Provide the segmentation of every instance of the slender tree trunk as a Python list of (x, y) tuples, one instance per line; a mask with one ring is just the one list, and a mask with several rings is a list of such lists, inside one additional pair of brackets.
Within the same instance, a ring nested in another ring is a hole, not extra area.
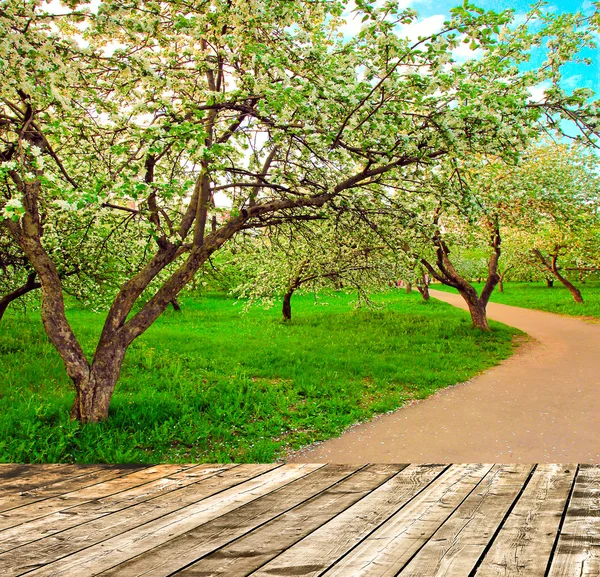
[(36, 273), (32, 273), (28, 275), (26, 283), (12, 292), (0, 299), (0, 322), (4, 314), (11, 302), (38, 288), (42, 285), (36, 281)]
[(283, 320), (287, 321), (291, 320), (292, 316), (291, 302), (291, 298), (294, 292), (295, 288), (290, 288), (285, 294), (284, 296), (282, 310)]
[[(557, 246), (554, 251), (550, 256), (550, 261), (538, 249), (534, 249), (533, 252), (548, 272), (552, 273), (569, 291), (576, 303), (582, 303), (584, 302), (580, 291), (567, 279), (559, 272), (559, 268), (557, 263), (560, 253), (561, 246)], [(553, 282), (547, 279), (547, 283), (549, 288), (553, 286)]]
[(411, 282), (407, 282), (406, 285), (406, 293), (409, 294), (412, 292), (412, 284)]
[(170, 303), (174, 311), (179, 312), (181, 312), (181, 307), (179, 304), (177, 297), (174, 297), (171, 301), (171, 303)]
[(425, 285), (417, 285), (418, 290), (422, 296), (423, 300), (427, 301), (431, 299), (430, 298), (429, 288), (427, 284), (423, 284)]
[(424, 301), (428, 301), (430, 299), (429, 286), (429, 277), (423, 270), (421, 276), (416, 283), (417, 289), (420, 293)]
[(552, 279), (546, 279), (547, 287), (548, 288), (553, 288), (554, 284), (554, 280)]
[(503, 282), (506, 275), (513, 267), (512, 265), (504, 269), (504, 270), (498, 277), (498, 288), (499, 292), (503, 293), (504, 291), (504, 287)]
[(581, 293), (578, 288), (574, 286), (571, 282), (558, 273), (555, 274), (559, 280), (569, 291), (573, 298), (575, 303), (584, 303)]

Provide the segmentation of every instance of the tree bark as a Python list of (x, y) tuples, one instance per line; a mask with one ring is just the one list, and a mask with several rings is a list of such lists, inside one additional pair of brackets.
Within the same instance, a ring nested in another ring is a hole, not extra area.
[(503, 282), (506, 275), (513, 267), (512, 265), (504, 269), (504, 271), (500, 274), (499, 275), (498, 284), (498, 288), (499, 292), (503, 293), (504, 291), (504, 287)]
[(71, 419), (76, 419), (84, 423), (99, 422), (107, 420), (109, 415), (110, 402), (120, 374), (127, 347), (125, 343), (121, 341), (113, 344), (110, 348), (104, 347), (102, 350), (98, 349), (91, 367), (89, 373), (78, 380), (74, 380), (76, 395), (70, 413)]
[(285, 294), (283, 300), (282, 313), (284, 321), (288, 321), (292, 319), (291, 298), (295, 289), (291, 287)]
[(424, 272), (421, 277), (417, 283), (417, 288), (421, 295), (424, 301), (430, 300), (429, 285), (429, 278)]
[(548, 288), (553, 288), (554, 282), (554, 280), (552, 279), (546, 279), (547, 287)]
[(464, 300), (467, 302), (472, 321), (474, 327), (484, 331), (489, 331), (490, 329), (487, 318), (486, 306), (477, 295), (476, 292), (472, 293), (459, 291)]
[(22, 296), (36, 289), (42, 287), (40, 283), (36, 281), (36, 273), (32, 273), (28, 275), (27, 280), (24, 285), (0, 299), (0, 322), (4, 314), (10, 304)]
[(406, 285), (406, 293), (409, 294), (412, 292), (412, 284), (411, 282), (407, 282)]
[(577, 288), (568, 280), (560, 275), (557, 275), (560, 281), (569, 291), (573, 298), (575, 303), (584, 303), (581, 293), (578, 288)]
[(181, 312), (181, 307), (179, 304), (177, 297), (174, 297), (171, 301), (171, 305), (174, 311), (179, 312)]
[(425, 285), (417, 285), (418, 290), (422, 296), (423, 300), (427, 301), (431, 299), (430, 298), (429, 288), (427, 284), (423, 284)]
[[(564, 247), (557, 246), (551, 256), (550, 262), (538, 249), (534, 249), (533, 252), (545, 268), (557, 278), (569, 291), (576, 303), (582, 303), (584, 302), (580, 291), (567, 279), (559, 272), (559, 268), (557, 262), (560, 255), (560, 249)], [(547, 279), (547, 285), (550, 289), (553, 285), (553, 281)]]

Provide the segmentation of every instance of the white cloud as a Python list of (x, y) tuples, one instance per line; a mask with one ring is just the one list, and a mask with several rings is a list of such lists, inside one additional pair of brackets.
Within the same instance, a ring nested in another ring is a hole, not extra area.
[(456, 62), (461, 63), (474, 59), (478, 59), (482, 57), (484, 52), (479, 48), (472, 50), (469, 43), (465, 43), (461, 42), (452, 52), (452, 57)]
[(544, 101), (544, 92), (551, 87), (551, 82), (545, 81), (541, 83), (531, 87), (528, 89), (531, 95), (529, 99), (532, 102), (538, 103)]
[(587, 82), (583, 82), (583, 76), (579, 74), (573, 75), (563, 79), (561, 83), (564, 87), (574, 89), (581, 88), (587, 85)]
[(444, 14), (436, 14), (425, 18), (416, 20), (410, 24), (402, 25), (398, 28), (398, 36), (409, 38), (412, 42), (416, 42), (419, 37), (427, 37), (442, 30), (443, 25), (447, 18)]

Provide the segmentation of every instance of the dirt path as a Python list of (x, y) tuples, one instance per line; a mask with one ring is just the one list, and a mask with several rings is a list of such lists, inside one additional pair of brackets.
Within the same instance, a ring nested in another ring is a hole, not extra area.
[[(393, 462), (485, 462), (496, 463), (519, 462), (600, 462), (600, 325), (543, 312), (490, 303), (488, 307), (489, 317), (525, 331), (535, 340), (521, 347), (515, 355), (498, 366), (464, 384), (445, 389), (429, 398), (352, 428), (340, 437), (306, 449), (292, 456), (290, 462), (376, 463)], [(466, 308), (461, 296), (432, 290), (432, 296), (461, 308)]]

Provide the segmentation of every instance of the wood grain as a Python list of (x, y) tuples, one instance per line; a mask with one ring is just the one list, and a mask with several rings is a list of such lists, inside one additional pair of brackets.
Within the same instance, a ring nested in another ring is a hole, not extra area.
[(477, 577), (514, 577), (518, 576), (543, 577), (546, 571), (560, 522), (567, 502), (577, 467), (577, 465), (539, 464), (523, 494), (505, 522), (500, 533), (482, 562), (477, 572)]
[[(9, 511), (4, 518), (0, 517), (0, 523), (8, 525), (7, 529), (0, 531), (0, 552), (5, 552), (24, 545), (133, 506), (223, 472), (235, 465), (216, 466), (204, 465), (189, 468), (176, 465), (162, 465), (157, 467), (153, 467), (91, 487), (65, 495)], [(92, 526), (88, 526), (87, 530), (92, 532)]]
[(393, 577), (403, 568), (417, 551), (424, 545), (491, 469), (492, 465), (453, 465), (405, 506), (365, 539), (354, 549), (323, 575), (329, 577)]
[(275, 518), (287, 511), (294, 508), (333, 486), (339, 487), (342, 481), (349, 478), (365, 466), (335, 465), (327, 465), (301, 478), (175, 538), (142, 555), (102, 573), (102, 577), (132, 577), (140, 575), (147, 577), (164, 577), (190, 564)]
[[(240, 475), (245, 471), (250, 478), (241, 485), (224, 490), (224, 483), (211, 489), (209, 498), (208, 493), (202, 494), (200, 488), (205, 484), (209, 485), (213, 478), (199, 484), (195, 495), (189, 495), (193, 502), (182, 507), (180, 499), (173, 499), (173, 492), (165, 496), (166, 500), (164, 507), (157, 507), (152, 504), (164, 497), (151, 500), (149, 511), (142, 517), (133, 510), (149, 506), (145, 503), (124, 511), (132, 516), (128, 519), (134, 527), (115, 536), (108, 536), (96, 544), (82, 549), (81, 545), (87, 545), (87, 533), (79, 533), (80, 550), (65, 559), (62, 558), (41, 568), (30, 572), (28, 577), (80, 577), (84, 575), (95, 575), (137, 555), (144, 553), (194, 528), (275, 490), (323, 466), (317, 465), (299, 464), (276, 468), (265, 473), (269, 468), (273, 469), (273, 465), (248, 465), (245, 470), (243, 465), (231, 471)], [(24, 570), (11, 566), (11, 573), (7, 572), (6, 577), (23, 574)], [(177, 491), (177, 493), (189, 492), (190, 486)], [(61, 557), (65, 557), (63, 547), (61, 547)]]
[(386, 483), (366, 496), (354, 505), (266, 565), (255, 573), (256, 577), (271, 577), (295, 575), (316, 576), (329, 567), (402, 507), (446, 469), (446, 465), (411, 465), (403, 470)]
[[(362, 499), (377, 496), (374, 503), (361, 509), (376, 517), (385, 515), (387, 510), (399, 507), (411, 492), (406, 485), (413, 487), (416, 483), (401, 482), (407, 477), (398, 478), (397, 474), (403, 466), (385, 465), (371, 465), (256, 530), (248, 535), (204, 558), (197, 563), (180, 572), (181, 577), (196, 577), (208, 574), (228, 577), (245, 576), (263, 565)], [(335, 535), (339, 540), (343, 539), (344, 535)]]
[[(54, 494), (60, 494), (62, 484), (72, 482), (91, 473), (97, 472), (114, 467), (88, 465), (84, 466), (74, 465), (36, 465), (32, 466), (24, 466), (17, 475), (13, 469), (7, 478), (3, 479), (0, 485), (0, 512), (13, 507), (11, 498), (16, 494), (23, 496), (27, 493), (40, 493), (51, 494), (53, 490), (57, 490)], [(136, 467), (139, 469), (144, 467)]]
[(393, 577), (600, 577), (600, 465), (381, 465), (265, 464), (121, 466), (32, 465), (0, 464), (0, 559), (0, 577), (171, 577), (246, 577)]
[(552, 560), (548, 577), (596, 577), (600, 575), (600, 466), (581, 465), (577, 474), (572, 495), (568, 505), (565, 518), (555, 552)]
[(480, 557), (513, 503), (522, 489), (532, 469), (531, 465), (498, 465), (493, 467), (483, 480), (421, 549), (402, 571), (402, 577), (434, 577), (454, 575), (468, 576), (475, 567)]
[[(123, 479), (132, 478), (146, 478), (159, 470), (155, 467), (132, 471), (131, 468), (114, 468), (101, 469), (79, 477), (67, 479), (49, 486), (22, 493), (13, 493), (4, 498), (4, 504), (9, 505), (0, 515), (0, 530), (35, 518), (56, 510), (67, 508), (71, 499), (76, 499), (78, 495), (84, 494), (91, 495), (95, 498), (101, 497), (105, 486), (109, 484), (114, 484), (118, 485), (124, 483)], [(182, 471), (185, 466), (173, 466)]]
[[(85, 557), (85, 552), (77, 557), (78, 552), (86, 550), (138, 527), (156, 521), (160, 525), (163, 519), (168, 525), (169, 516), (182, 510), (184, 518), (187, 510), (208, 497), (218, 494), (224, 490), (261, 476), (265, 472), (279, 467), (275, 465), (243, 465), (206, 479), (124, 508), (121, 499), (114, 501), (110, 498), (102, 516), (96, 519), (97, 510), (94, 503), (82, 505), (77, 514), (83, 522), (69, 529), (51, 535), (42, 539), (0, 554), (0, 567), (3, 571), (2, 577), (11, 577), (48, 564), (50, 573), (59, 566), (69, 566), (68, 561), (53, 563), (65, 557), (81, 558)], [(85, 521), (90, 514), (94, 517), (91, 521)]]

